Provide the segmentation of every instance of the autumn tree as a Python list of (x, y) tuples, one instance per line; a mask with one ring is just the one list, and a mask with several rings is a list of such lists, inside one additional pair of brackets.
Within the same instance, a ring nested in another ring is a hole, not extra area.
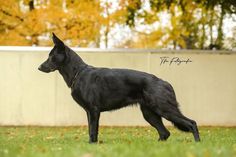
[(48, 1), (30, 0), (22, 0), (18, 1), (14, 0), (7, 1), (2, 1), (0, 8), (0, 29), (1, 33), (0, 42), (1, 45), (47, 45), (51, 44), (49, 36), (53, 32), (57, 33), (62, 39), (66, 40), (68, 45), (75, 46), (87, 46), (92, 45), (99, 46), (100, 28), (102, 23), (101, 15), (101, 10), (99, 1), (93, 0), (82, 0), (78, 1), (70, 0), (52, 0)]
[(122, 28), (129, 28), (132, 38), (124, 37), (112, 46), (120, 47), (141, 48), (160, 48), (183, 49), (204, 49), (209, 48), (209, 45), (215, 45), (219, 48), (224, 48), (224, 41), (230, 41), (225, 39), (223, 29), (225, 16), (235, 15), (236, 11), (235, 0), (195, 0), (191, 1), (187, 0), (118, 0), (114, 1), (102, 0), (9, 0), (7, 1), (1, 0), (0, 11), (0, 45), (26, 45), (47, 46), (52, 44), (50, 38), (51, 32), (55, 32), (61, 38), (70, 46), (89, 47), (100, 47), (104, 43), (105, 47), (111, 47), (109, 41), (115, 41), (115, 36), (119, 36), (122, 32)]
[[(162, 23), (158, 17), (162, 13), (168, 13), (169, 17), (170, 24), (167, 26), (161, 26), (157, 27), (150, 32), (146, 33), (145, 27), (138, 35), (140, 40), (135, 43), (142, 43), (149, 42), (148, 47), (152, 48), (156, 48), (160, 47), (165, 48), (170, 48), (177, 49), (175, 48), (198, 49), (206, 49), (210, 45), (218, 45), (219, 49), (223, 47), (224, 34), (223, 33), (223, 25), (224, 19), (226, 14), (231, 15), (235, 14), (236, 6), (235, 1), (231, 0), (218, 0), (214, 1), (210, 0), (205, 0), (201, 1), (197, 0), (193, 1), (183, 0), (151, 0), (147, 1), (140, 1), (143, 2), (137, 6), (141, 6), (134, 9), (128, 9), (129, 13), (126, 19), (132, 22), (127, 24), (132, 28), (135, 29), (139, 23), (138, 21), (151, 21), (148, 19), (156, 19), (152, 17), (157, 15), (156, 21), (149, 22), (145, 23), (146, 27), (150, 26), (157, 23)], [(145, 2), (150, 4), (150, 10), (145, 10), (142, 6)], [(217, 36), (215, 39), (213, 36), (213, 27), (217, 27)], [(127, 41), (131, 47), (137, 44), (131, 44), (133, 42)], [(145, 37), (143, 37), (143, 33), (145, 33)], [(160, 38), (161, 34), (164, 37)], [(155, 40), (156, 42), (151, 41)]]

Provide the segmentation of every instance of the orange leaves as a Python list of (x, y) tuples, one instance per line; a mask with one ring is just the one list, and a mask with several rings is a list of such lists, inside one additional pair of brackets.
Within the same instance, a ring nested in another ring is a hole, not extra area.
[[(74, 1), (53, 0), (49, 1), (34, 1), (33, 5), (34, 5), (33, 9), (29, 10), (29, 4), (30, 0), (24, 0), (23, 2), (12, 0), (1, 2), (0, 11), (0, 28), (1, 34), (0, 41), (0, 45), (44, 45), (49, 43), (52, 44), (51, 42), (43, 41), (38, 37), (43, 36), (48, 36), (52, 32), (56, 32), (63, 40), (67, 39), (71, 40), (71, 46), (87, 46), (91, 42), (95, 42), (95, 40), (100, 34), (100, 29), (102, 21), (100, 4), (97, 0), (90, 1), (86, 0)], [(50, 41), (50, 38), (47, 39)]]
[(46, 31), (46, 28), (45, 17), (42, 13), (46, 10), (42, 8), (40, 9), (36, 9), (28, 13), (25, 19), (24, 20), (24, 24), (21, 29), (25, 30), (25, 33), (29, 34), (27, 35), (41, 34)]
[[(0, 11), (0, 45), (30, 45), (47, 46), (52, 45), (50, 34), (54, 32), (59, 35), (61, 39), (65, 40), (69, 46), (83, 47), (105, 45), (109, 47), (116, 46), (122, 47), (149, 48), (205, 48), (209, 42), (214, 44), (216, 42), (222, 43), (223, 37), (222, 30), (223, 20), (220, 26), (219, 19), (221, 14), (216, 6), (211, 9), (205, 6), (207, 1), (191, 1), (187, 0), (175, 1), (153, 0), (148, 1), (142, 0), (51, 0), (1, 0)], [(119, 35), (125, 32), (131, 33), (124, 38)], [(233, 45), (233, 39), (228, 39), (227, 43)], [(108, 43), (117, 43), (109, 46)], [(215, 32), (218, 36), (216, 41)], [(217, 33), (219, 31), (222, 33)]]

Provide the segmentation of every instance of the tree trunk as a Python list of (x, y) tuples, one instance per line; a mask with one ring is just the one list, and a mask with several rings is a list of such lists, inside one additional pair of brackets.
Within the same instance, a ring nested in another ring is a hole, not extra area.
[(175, 40), (173, 40), (174, 51), (175, 49), (176, 51), (176, 47), (177, 45)]
[(109, 24), (106, 25), (105, 38), (105, 48), (108, 48), (108, 37), (109, 31), (110, 27), (109, 29)]
[(204, 49), (205, 37), (206, 37), (205, 28), (205, 18), (204, 20), (205, 16), (204, 18), (204, 13), (202, 9), (202, 15), (201, 15), (203, 20), (202, 25), (202, 36), (200, 42), (200, 49)]
[(214, 11), (214, 7), (211, 11), (210, 9), (210, 22), (209, 26), (210, 30), (210, 44), (213, 44), (213, 21)]
[(30, 0), (28, 4), (29, 6), (29, 10), (31, 11), (35, 9), (34, 4), (34, 0)]
[(225, 14), (224, 8), (222, 3), (221, 5), (221, 14), (219, 20), (218, 33), (216, 41), (216, 45), (221, 49), (223, 46), (223, 28), (222, 30), (223, 26), (223, 22)]
[(108, 37), (110, 30), (110, 16), (108, 8), (108, 6), (109, 8), (108, 3), (106, 3), (106, 12), (107, 16), (106, 23), (105, 38), (105, 47), (108, 48)]
[[(38, 45), (39, 44), (38, 37), (38, 36), (34, 34), (32, 35), (31, 36), (31, 44), (34, 45)], [(34, 0), (30, 0), (28, 4), (29, 6), (29, 10), (30, 12), (34, 10), (35, 8), (34, 4)]]

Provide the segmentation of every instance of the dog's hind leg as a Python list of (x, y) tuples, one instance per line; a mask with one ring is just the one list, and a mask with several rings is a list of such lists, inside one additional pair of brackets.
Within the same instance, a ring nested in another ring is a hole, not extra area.
[(167, 139), (170, 135), (170, 133), (165, 127), (160, 116), (154, 112), (146, 106), (144, 105), (140, 105), (141, 110), (144, 118), (147, 122), (157, 130), (159, 134), (159, 140), (162, 141), (167, 140)]

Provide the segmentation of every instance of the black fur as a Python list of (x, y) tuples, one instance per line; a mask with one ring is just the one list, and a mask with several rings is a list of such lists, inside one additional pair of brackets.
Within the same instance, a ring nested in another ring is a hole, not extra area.
[(200, 139), (196, 122), (183, 116), (178, 108), (178, 105), (174, 91), (171, 85), (167, 82), (151, 74), (134, 70), (122, 69), (99, 68), (88, 65), (72, 50), (68, 47), (57, 37), (53, 34), (54, 47), (51, 51), (48, 58), (38, 69), (44, 72), (50, 72), (58, 70), (63, 77), (66, 83), (71, 89), (71, 93), (73, 98), (79, 105), (83, 107), (87, 114), (89, 127), (90, 142), (97, 142), (100, 112), (118, 109), (133, 104), (139, 104), (145, 120), (158, 131), (160, 137), (159, 140), (165, 140), (171, 135), (162, 122), (162, 117), (170, 121), (179, 129), (183, 131), (192, 132), (196, 141), (200, 141)]

